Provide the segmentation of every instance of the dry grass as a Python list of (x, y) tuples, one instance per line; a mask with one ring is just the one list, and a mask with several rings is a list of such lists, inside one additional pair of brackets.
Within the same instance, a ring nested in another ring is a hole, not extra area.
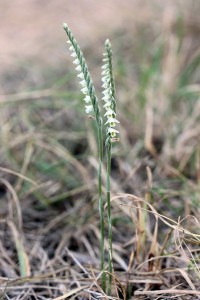
[[(187, 14), (183, 11), (179, 15), (167, 13), (161, 27), (150, 26), (144, 22), (133, 33), (126, 29), (114, 33), (111, 38), (114, 50), (117, 94), (118, 98), (118, 115), (121, 123), (120, 134), (120, 143), (115, 145), (113, 151), (111, 184), (112, 194), (114, 279), (111, 299), (200, 299), (200, 226), (199, 222), (200, 210), (200, 135), (199, 102), (200, 80), (199, 76), (200, 54), (199, 34), (200, 27), (194, 11), (188, 3)], [(69, 69), (66, 76), (61, 76), (67, 71), (62, 69), (54, 83), (33, 91), (1, 96), (0, 103), (1, 173), (0, 186), (0, 287), (3, 299), (63, 299), (70, 298), (79, 300), (106, 297), (101, 288), (99, 267), (100, 263), (99, 242), (100, 236), (97, 197), (97, 181), (96, 174), (99, 163), (93, 154), (96, 150), (92, 121), (85, 118), (81, 98), (74, 80), (75, 76)], [(94, 49), (86, 48), (86, 55), (92, 66), (92, 73), (96, 74), (97, 62)], [(105, 180), (105, 170), (103, 170), (103, 180)]]

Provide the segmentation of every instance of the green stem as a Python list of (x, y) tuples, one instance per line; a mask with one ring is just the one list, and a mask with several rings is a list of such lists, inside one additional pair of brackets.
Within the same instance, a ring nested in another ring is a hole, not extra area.
[(100, 242), (100, 250), (101, 260), (102, 280), (102, 288), (104, 292), (106, 289), (106, 275), (105, 271), (104, 254), (105, 253), (104, 246), (104, 235), (105, 237), (104, 228), (104, 211), (102, 193), (102, 170), (103, 150), (103, 143), (102, 126), (97, 121), (98, 133), (98, 137), (99, 157), (99, 161), (98, 178), (98, 182), (99, 202), (99, 208), (100, 220), (100, 224), (101, 230), (100, 228), (101, 233)]
[(110, 182), (111, 164), (111, 155), (112, 145), (110, 136), (109, 136), (106, 142), (107, 161), (107, 174), (106, 181), (107, 199), (107, 209), (108, 227), (108, 243), (109, 247), (108, 256), (108, 269), (109, 273), (108, 280), (108, 293), (109, 297), (111, 295), (112, 277), (113, 266), (112, 265), (112, 225), (111, 210), (110, 191)]

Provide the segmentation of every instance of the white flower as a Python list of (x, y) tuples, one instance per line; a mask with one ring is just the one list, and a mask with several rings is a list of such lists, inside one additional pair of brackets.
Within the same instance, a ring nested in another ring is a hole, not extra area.
[(106, 82), (101, 86), (106, 89), (109, 88), (109, 83)]
[(88, 95), (88, 91), (87, 87), (83, 87), (81, 90), (82, 93), (86, 95)]
[(109, 74), (109, 70), (105, 69), (107, 70), (103, 70), (101, 74), (104, 75), (105, 75)]
[(84, 75), (82, 72), (76, 76), (80, 78), (80, 79), (84, 79)]
[(111, 101), (107, 101), (104, 105), (103, 107), (107, 110), (110, 110), (112, 102)]
[(107, 125), (107, 134), (108, 134), (113, 138), (115, 138), (117, 134), (120, 132), (115, 129), (114, 128), (119, 121), (116, 119), (115, 104), (114, 94), (113, 89), (112, 82), (113, 80), (111, 72), (111, 68), (112, 68), (110, 59), (109, 58), (107, 53), (102, 54), (107, 57), (102, 60), (106, 62), (102, 67), (103, 71), (102, 72), (102, 78), (103, 86), (102, 84), (103, 92), (103, 98), (102, 98), (105, 103), (103, 106), (104, 107), (106, 111), (104, 115), (107, 119), (105, 125)]
[(111, 100), (111, 95), (105, 94), (103, 98), (102, 98), (106, 103), (110, 98)]
[(86, 95), (84, 99), (84, 100), (86, 103), (90, 103), (91, 101), (91, 100), (90, 96)]
[(106, 64), (102, 66), (102, 69), (108, 69), (109, 68), (109, 64)]
[(92, 112), (93, 112), (93, 105), (87, 105), (85, 106), (86, 110), (86, 114), (87, 112), (88, 114)]
[(110, 79), (110, 75), (108, 75), (110, 74), (106, 75), (103, 77), (102, 78), (102, 82), (103, 82), (106, 83), (104, 82), (110, 83), (109, 80)]
[(108, 124), (111, 126), (109, 127), (114, 127), (117, 125), (114, 123), (119, 123), (119, 121), (112, 117), (109, 117), (108, 115), (108, 119), (106, 123), (105, 124), (105, 125)]
[(70, 44), (69, 50), (73, 53), (71, 55), (74, 59), (73, 63), (78, 66), (74, 69), (80, 73), (76, 76), (82, 80), (79, 82), (82, 87), (81, 92), (85, 95), (84, 100), (87, 105), (85, 105), (85, 107), (86, 113), (90, 113), (94, 112), (94, 111), (91, 99), (89, 95), (89, 93), (87, 85), (81, 64), (80, 57), (78, 54), (78, 52), (76, 53), (75, 49), (71, 41), (67, 41), (68, 44)]
[(108, 134), (110, 134), (112, 138), (116, 137), (116, 134), (120, 132), (113, 128), (108, 128), (107, 131)]
[(108, 116), (110, 118), (114, 115), (115, 117), (116, 113), (114, 112), (115, 111), (109, 108), (109, 110), (107, 110), (105, 114), (104, 115), (104, 116)]
[(88, 86), (87, 85), (85, 81), (86, 80), (83, 80), (79, 82), (81, 86), (82, 85), (84, 87)]
[(82, 69), (80, 65), (79, 65), (74, 69), (77, 70), (78, 72), (81, 71), (82, 71)]
[(111, 92), (110, 87), (108, 88), (102, 92), (104, 95), (109, 95), (110, 94), (111, 96)]
[(77, 54), (74, 52), (70, 55), (73, 57), (77, 58)]
[(80, 63), (79, 64), (79, 59), (77, 57), (73, 62), (74, 64), (79, 65)]

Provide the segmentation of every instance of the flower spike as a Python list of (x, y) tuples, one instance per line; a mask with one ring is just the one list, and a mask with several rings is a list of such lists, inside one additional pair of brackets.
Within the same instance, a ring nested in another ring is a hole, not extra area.
[[(83, 56), (83, 54), (70, 29), (66, 23), (64, 23), (63, 26), (66, 32), (69, 39), (68, 43), (71, 51), (72, 51), (72, 55), (71, 55), (74, 59), (74, 64), (76, 65), (75, 70), (79, 71), (78, 77), (80, 80), (80, 85), (82, 86), (81, 91), (83, 92), (84, 96), (85, 105), (86, 113), (90, 114), (92, 112), (95, 116), (96, 121), (98, 136), (98, 154), (99, 158), (98, 179), (98, 185), (99, 203), (100, 225), (101, 234), (100, 241), (101, 268), (102, 274), (102, 288), (105, 293), (106, 287), (106, 281), (105, 264), (104, 259), (105, 255), (104, 236), (105, 238), (104, 221), (104, 203), (102, 195), (102, 173), (103, 151), (103, 137), (102, 124), (102, 120), (98, 103), (98, 99), (95, 93), (94, 87), (87, 65)], [(90, 117), (93, 118), (93, 116)]]
[(115, 90), (114, 81), (112, 69), (112, 52), (111, 45), (108, 39), (105, 43), (105, 48), (106, 52), (102, 55), (104, 55), (103, 63), (104, 61), (105, 63), (102, 67), (103, 71), (102, 72), (102, 78), (103, 86), (102, 84), (103, 90), (103, 99), (105, 103), (103, 107), (104, 107), (106, 111), (107, 112), (103, 115), (107, 117), (107, 121), (106, 121), (105, 125), (107, 125), (107, 133), (111, 138), (116, 140), (116, 136), (119, 132), (115, 129), (114, 128), (119, 121), (116, 118), (116, 109)]
[(80, 85), (82, 86), (81, 91), (84, 95), (85, 107), (86, 113), (95, 113), (96, 119), (99, 124), (101, 124), (101, 120), (99, 107), (98, 104), (98, 100), (95, 94), (95, 90), (93, 84), (89, 71), (82, 52), (70, 29), (66, 23), (65, 24), (64, 22), (63, 27), (66, 32), (69, 39), (67, 42), (69, 45), (69, 50), (72, 52), (71, 55), (74, 59), (73, 63), (77, 66), (76, 67), (75, 70), (79, 72), (78, 73), (77, 77), (80, 78)]

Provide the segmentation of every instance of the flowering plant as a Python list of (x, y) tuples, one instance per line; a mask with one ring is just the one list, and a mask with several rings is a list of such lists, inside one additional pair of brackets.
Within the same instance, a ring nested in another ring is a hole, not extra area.
[[(105, 226), (104, 211), (102, 193), (102, 177), (101, 179), (102, 172), (103, 150), (103, 139), (102, 120), (97, 96), (96, 95), (95, 90), (85, 59), (81, 50), (70, 29), (65, 22), (63, 25), (69, 39), (68, 42), (70, 46), (69, 49), (72, 52), (71, 55), (74, 59), (73, 63), (77, 66), (75, 68), (78, 73), (77, 77), (80, 79), (81, 91), (84, 94), (85, 110), (87, 114), (92, 114), (95, 116), (98, 133), (98, 143), (99, 161), (98, 180), (99, 202), (99, 209), (101, 229), (100, 251), (101, 255), (102, 286), (102, 287), (105, 292), (106, 286), (106, 278), (104, 258), (105, 258), (104, 239), (105, 234), (104, 231)], [(115, 127), (119, 122), (116, 118), (116, 109), (115, 90), (112, 66), (112, 49), (109, 40), (106, 40), (105, 45), (105, 50), (102, 69), (103, 95), (102, 100), (106, 103), (102, 106), (105, 108), (105, 112), (104, 116), (106, 119), (105, 126), (106, 124), (106, 133), (107, 137), (105, 140), (107, 159), (107, 172), (106, 189), (108, 227), (108, 240), (109, 244), (108, 255), (108, 267), (109, 271), (108, 290), (108, 294), (111, 295), (112, 275), (113, 270), (112, 263), (112, 227), (111, 212), (110, 189), (111, 152), (111, 146), (113, 141), (120, 140), (116, 135), (120, 132)]]

